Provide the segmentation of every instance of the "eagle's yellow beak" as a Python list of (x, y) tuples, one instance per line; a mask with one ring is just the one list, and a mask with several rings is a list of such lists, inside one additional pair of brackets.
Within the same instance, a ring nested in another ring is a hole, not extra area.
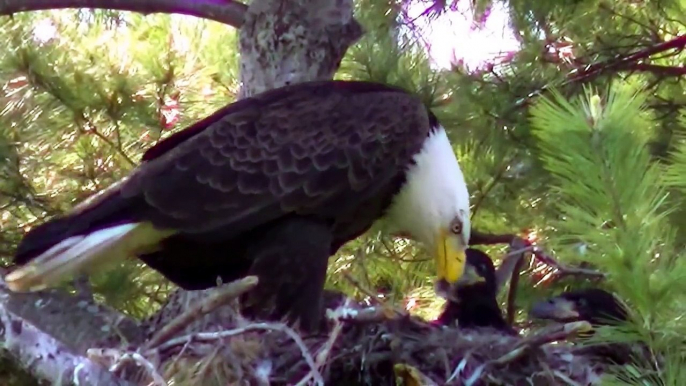
[(437, 248), (436, 255), (437, 279), (440, 280), (442, 279), (451, 284), (455, 283), (464, 275), (466, 257), (465, 254), (466, 245), (462, 242), (461, 237), (446, 230), (441, 232), (436, 248)]

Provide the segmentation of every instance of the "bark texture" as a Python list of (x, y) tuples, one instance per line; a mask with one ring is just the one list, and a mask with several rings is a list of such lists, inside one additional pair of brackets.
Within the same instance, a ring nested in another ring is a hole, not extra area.
[(73, 297), (58, 291), (46, 291), (24, 294), (13, 293), (5, 286), (4, 282), (0, 282), (0, 337), (4, 354), (10, 355), (27, 371), (38, 379), (48, 381), (52, 384), (63, 385), (75, 384), (80, 385), (131, 385), (129, 383), (117, 378), (100, 365), (91, 361), (84, 356), (87, 349), (99, 340), (107, 338), (115, 328), (121, 328), (123, 335), (129, 334), (132, 341), (141, 335), (136, 323), (115, 311), (80, 298)]
[[(347, 49), (363, 35), (362, 26), (353, 18), (353, 0), (253, 0), (248, 8), (244, 4), (223, 0), (201, 0), (195, 1), (161, 0), (146, 1), (130, 0), (0, 0), (0, 15), (10, 15), (17, 12), (61, 8), (98, 8), (153, 13), (178, 13), (207, 18), (240, 28), (241, 72), (241, 98), (288, 84), (316, 80), (332, 79)], [(55, 290), (26, 294), (12, 293), (0, 282), (0, 338), (3, 342), (3, 350), (14, 358), (35, 377), (53, 384), (102, 385), (124, 385), (131, 384), (115, 376), (104, 367), (88, 359), (85, 354), (89, 348), (122, 346), (138, 347), (187, 309), (213, 293), (216, 289), (201, 291), (176, 291), (159, 312), (141, 323), (82, 297), (76, 297)], [(179, 335), (220, 327), (236, 315), (226, 305), (189, 324)]]
[(353, 0), (254, 0), (248, 7), (240, 33), (241, 71), (241, 98), (290, 84), (311, 81), (332, 79), (340, 64), (348, 48), (362, 36), (363, 32), (361, 25), (353, 18)]

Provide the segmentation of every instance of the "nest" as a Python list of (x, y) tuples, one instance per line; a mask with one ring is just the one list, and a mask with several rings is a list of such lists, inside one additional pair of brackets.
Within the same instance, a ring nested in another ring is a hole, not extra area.
[(491, 329), (465, 331), (455, 327), (441, 326), (382, 307), (360, 308), (347, 303), (327, 311), (328, 328), (326, 332), (303, 338), (293, 329), (282, 323), (249, 320), (238, 315), (210, 328), (205, 324), (201, 330), (187, 328), (191, 317), (198, 310), (191, 310), (161, 330), (150, 341), (133, 351), (122, 351), (111, 349), (90, 350), (90, 357), (105, 362), (121, 377), (139, 384), (166, 385), (172, 378), (177, 385), (304, 385), (312, 384), (345, 385), (404, 385), (590, 385), (599, 383), (602, 367), (567, 345), (549, 344), (590, 327), (585, 321), (559, 326), (523, 337), (507, 335)]

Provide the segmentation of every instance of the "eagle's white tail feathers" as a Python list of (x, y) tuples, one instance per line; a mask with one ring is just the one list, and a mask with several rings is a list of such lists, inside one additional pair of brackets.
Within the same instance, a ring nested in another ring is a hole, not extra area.
[[(124, 259), (136, 251), (157, 244), (161, 238), (166, 237), (168, 232), (154, 230), (150, 224), (142, 223), (128, 223), (99, 230), (89, 234), (71, 237), (64, 240), (30, 261), (29, 263), (6, 276), (5, 281), (10, 289), (17, 292), (36, 291), (46, 288), (78, 273), (87, 273), (94, 267)], [(151, 234), (150, 230), (157, 231)]]

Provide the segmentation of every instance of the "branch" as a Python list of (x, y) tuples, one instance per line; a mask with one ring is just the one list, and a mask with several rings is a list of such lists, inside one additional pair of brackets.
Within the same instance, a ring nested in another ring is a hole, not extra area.
[(519, 99), (508, 109), (499, 116), (505, 117), (522, 108), (526, 108), (533, 99), (542, 95), (552, 88), (560, 88), (573, 83), (587, 82), (602, 74), (612, 71), (638, 71), (654, 73), (658, 75), (677, 76), (682, 76), (686, 71), (683, 67), (672, 67), (653, 65), (638, 62), (647, 60), (653, 55), (672, 50), (682, 51), (686, 46), (686, 35), (682, 35), (663, 43), (652, 46), (628, 55), (623, 55), (587, 65), (581, 67), (573, 70), (567, 75), (567, 79), (560, 84), (549, 84), (539, 88)]
[(59, 9), (88, 8), (95, 9), (105, 9), (136, 12), (144, 14), (163, 13), (188, 15), (212, 20), (238, 28), (242, 25), (247, 6), (241, 3), (230, 0), (195, 0), (191, 1), (181, 0), (59, 0), (0, 0), (0, 15), (12, 15), (19, 12)]
[(521, 268), (520, 262), (523, 258), (525, 253), (533, 251), (533, 247), (529, 246), (524, 246), (521, 248), (516, 247), (523, 239), (516, 238), (510, 245), (509, 251), (503, 258), (499, 267), (497, 268), (496, 277), (498, 292), (504, 287), (505, 283), (516, 275), (518, 275)]
[(525, 257), (532, 248), (528, 248), (528, 242), (517, 237), (510, 245), (511, 252), (507, 255), (511, 255), (515, 257), (515, 262), (512, 267), (512, 272), (510, 272), (510, 283), (507, 300), (507, 321), (508, 325), (514, 324), (515, 312), (516, 291), (518, 287), (520, 274), (522, 268), (525, 261)]
[(508, 353), (496, 359), (488, 362), (492, 364), (502, 365), (510, 363), (519, 358), (529, 350), (540, 347), (546, 344), (566, 339), (574, 335), (592, 330), (592, 326), (586, 321), (577, 321), (568, 323), (553, 327), (552, 331), (547, 331), (528, 336), (524, 338)]
[(509, 278), (510, 284), (507, 299), (507, 320), (510, 325), (513, 323), (515, 315), (515, 308), (516, 292), (519, 282), (519, 278), (526, 256), (530, 253), (538, 260), (554, 270), (541, 280), (537, 284), (548, 281), (554, 281), (569, 275), (588, 276), (594, 278), (604, 278), (606, 275), (604, 273), (581, 267), (570, 267), (562, 264), (544, 252), (540, 247), (533, 245), (527, 240), (511, 235), (493, 235), (479, 234), (479, 241), (485, 244), (487, 243), (492, 244), (499, 243), (507, 239), (511, 239), (509, 251), (498, 268), (496, 274), (496, 280), (498, 292), (502, 289)]
[(156, 346), (166, 341), (187, 326), (194, 320), (217, 309), (231, 300), (250, 290), (257, 284), (258, 280), (256, 276), (249, 276), (227, 284), (226, 286), (220, 287), (217, 291), (212, 293), (200, 303), (185, 310), (184, 313), (178, 316), (167, 325), (165, 326), (148, 341), (143, 347), (143, 349), (148, 349)]
[[(552, 331), (548, 332), (535, 334), (524, 338), (509, 352), (497, 358), (487, 361), (475, 369), (470, 377), (466, 380), (465, 384), (470, 385), (475, 384), (487, 368), (504, 366), (512, 363), (526, 354), (531, 351), (537, 349), (546, 344), (565, 339), (573, 335), (591, 330), (591, 325), (585, 321), (574, 322), (555, 327)], [(448, 380), (449, 383), (458, 374), (458, 370), (466, 359), (465, 357), (458, 365), (452, 376)]]
[(603, 280), (608, 276), (604, 273), (593, 269), (585, 268), (583, 263), (578, 267), (571, 267), (559, 262), (538, 246), (533, 246), (533, 256), (542, 263), (553, 269), (551, 272), (547, 274), (535, 284), (538, 285), (545, 283), (551, 283), (559, 280), (567, 276), (579, 276)]
[(680, 66), (679, 67), (673, 66), (668, 66), (638, 63), (630, 66), (625, 69), (632, 71), (649, 72), (659, 76), (672, 76), (677, 77), (686, 75), (686, 67)]
[(510, 244), (517, 236), (513, 234), (494, 234), (482, 233), (472, 228), (469, 245), (483, 245), (506, 244)]
[(572, 71), (569, 75), (569, 82), (582, 81), (588, 81), (594, 77), (610, 70), (623, 70), (632, 69), (631, 66), (636, 66), (637, 62), (648, 58), (653, 55), (671, 50), (683, 50), (686, 45), (686, 35), (680, 36), (668, 41), (636, 52), (632, 54), (618, 57), (592, 64), (583, 68)]
[[(76, 309), (67, 309), (62, 313), (54, 311), (68, 305), (53, 293), (25, 294), (14, 294), (4, 287), (4, 282), (0, 281), (0, 334), (0, 339), (3, 343), (2, 349), (17, 359), (25, 369), (38, 379), (54, 384), (61, 384), (59, 381), (83, 385), (132, 385), (128, 382), (119, 379), (99, 365), (80, 355), (81, 348), (90, 344), (83, 339), (88, 337), (92, 343), (99, 335), (103, 335), (102, 325), (89, 329), (82, 323), (75, 321), (80, 319), (89, 324), (97, 323), (97, 308), (78, 307), (78, 304), (87, 304), (82, 300), (72, 299)], [(51, 326), (60, 326), (61, 334), (50, 330)], [(75, 322), (70, 326), (65, 320), (70, 318)], [(61, 335), (65, 338), (59, 340), (54, 338)]]
[[(98, 130), (94, 123), (83, 114), (83, 110), (79, 112), (75, 112), (76, 116), (86, 125), (80, 125), (81, 130), (85, 133), (91, 133), (97, 137), (112, 149), (118, 154), (132, 167), (137, 166), (137, 163), (117, 144), (111, 140), (106, 136)], [(78, 121), (76, 125), (79, 125)]]
[(517, 156), (517, 152), (515, 152), (515, 155), (501, 163), (501, 164), (496, 171), (494, 176), (490, 179), (485, 188), (479, 190), (479, 194), (472, 206), (472, 212), (471, 217), (474, 218), (481, 206), (485, 201), (488, 196), (491, 192), (498, 184), (501, 181), (508, 169), (508, 166), (515, 160)]

